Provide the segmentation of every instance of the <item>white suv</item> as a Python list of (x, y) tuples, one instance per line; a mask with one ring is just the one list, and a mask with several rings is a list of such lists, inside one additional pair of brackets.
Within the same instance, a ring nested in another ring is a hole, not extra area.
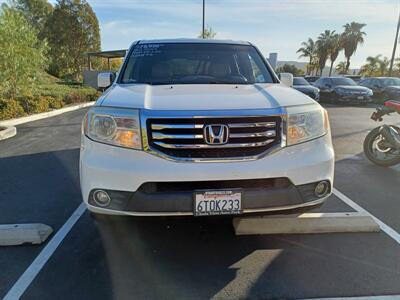
[(331, 194), (334, 169), (334, 156), (327, 113), (320, 105), (307, 96), (281, 83), (256, 47), (247, 42), (184, 39), (139, 41), (132, 44), (117, 77), (114, 81), (109, 74), (99, 74), (99, 86), (110, 86), (89, 111), (84, 119), (80, 160), (80, 176), (83, 199), (90, 211), (96, 213), (141, 216), (182, 215), (225, 215), (288, 210), (299, 208), (311, 208), (322, 203)]

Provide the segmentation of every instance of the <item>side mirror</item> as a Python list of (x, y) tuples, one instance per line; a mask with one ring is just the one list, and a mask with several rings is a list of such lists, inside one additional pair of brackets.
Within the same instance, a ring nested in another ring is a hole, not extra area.
[(280, 73), (279, 76), (281, 83), (282, 83), (290, 87), (294, 86), (293, 85), (293, 75), (290, 73)]
[(107, 88), (112, 85), (113, 81), (114, 81), (116, 76), (114, 72), (102, 72), (98, 74), (97, 79), (97, 84), (98, 88), (103, 89)]

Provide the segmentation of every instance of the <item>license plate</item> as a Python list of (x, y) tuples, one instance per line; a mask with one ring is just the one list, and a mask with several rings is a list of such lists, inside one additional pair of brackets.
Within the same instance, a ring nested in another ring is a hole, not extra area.
[(203, 191), (195, 192), (194, 197), (194, 207), (193, 211), (195, 216), (222, 215), (233, 215), (242, 213), (242, 206), (241, 202), (242, 196), (242, 192), (235, 190), (218, 190), (216, 191)]
[(362, 96), (358, 96), (357, 99), (360, 100), (364, 99), (364, 97)]

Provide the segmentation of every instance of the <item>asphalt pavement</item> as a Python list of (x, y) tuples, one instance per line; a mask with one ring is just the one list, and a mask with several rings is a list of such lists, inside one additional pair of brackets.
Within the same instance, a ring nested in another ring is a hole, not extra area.
[[(400, 245), (384, 233), (253, 236), (235, 237), (230, 217), (216, 218), (141, 218), (119, 217), (95, 221), (85, 211), (23, 295), (24, 299), (232, 299), (244, 298), (257, 299), (280, 299), (385, 295), (400, 295)], [(18, 126), (18, 136), (0, 142), (0, 224), (34, 222), (47, 223), (57, 232), (81, 203), (79, 183), (79, 152), (80, 124), (85, 109)], [(336, 155), (335, 188), (400, 233), (400, 167), (380, 168), (369, 163), (362, 154), (362, 142), (367, 132), (378, 125), (369, 118), (374, 108), (363, 107), (327, 106), (330, 117)], [(4, 296), (45, 246), (0, 247), (0, 298)], [(317, 210), (323, 212), (354, 211), (335, 196), (331, 196), (328, 202)], [(393, 123), (399, 123), (398, 115), (384, 119)]]

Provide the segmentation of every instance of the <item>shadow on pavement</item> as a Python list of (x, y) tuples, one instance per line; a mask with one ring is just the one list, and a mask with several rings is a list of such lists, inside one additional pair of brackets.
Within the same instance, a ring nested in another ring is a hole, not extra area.
[(285, 299), (296, 298), (400, 293), (400, 248), (383, 233), (359, 234), (341, 234), (254, 236), (235, 237), (230, 217), (216, 218), (147, 218), (121, 217), (100, 218), (94, 222), (87, 212), (53, 256), (26, 293), (25, 299), (74, 299), (78, 298), (93, 299), (272, 299), (280, 298)]

